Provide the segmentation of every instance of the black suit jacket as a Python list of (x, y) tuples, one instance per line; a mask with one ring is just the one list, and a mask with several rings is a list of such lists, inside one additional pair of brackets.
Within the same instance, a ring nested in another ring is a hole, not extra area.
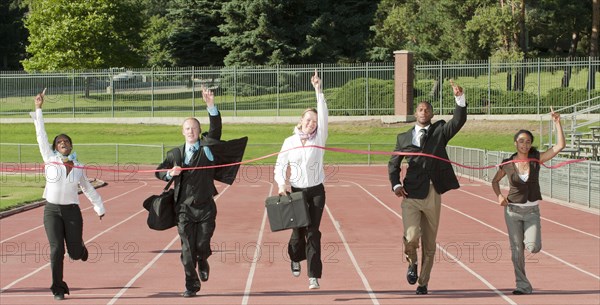
[[(219, 165), (235, 163), (242, 161), (248, 137), (227, 141), (221, 141), (222, 126), (220, 113), (216, 116), (209, 116), (210, 120), (210, 127), (209, 131), (203, 134), (200, 139), (201, 147), (193, 156), (188, 167), (195, 167)], [(184, 203), (187, 199), (191, 198), (201, 202), (217, 194), (216, 188), (214, 185), (214, 180), (220, 181), (231, 185), (234, 181), (240, 165), (211, 168), (209, 169), (188, 170), (177, 176), (173, 177), (175, 184), (175, 201), (178, 205)], [(187, 167), (181, 163), (184, 158), (184, 144), (167, 152), (166, 158), (156, 169), (169, 169), (177, 165)], [(214, 158), (213, 161), (208, 160), (204, 152), (203, 146), (209, 146)], [(156, 178), (167, 181), (166, 172), (156, 172)], [(183, 188), (186, 191), (182, 193), (182, 181), (186, 183)]]
[[(455, 189), (459, 188), (459, 184), (451, 164), (437, 159), (423, 156), (407, 156), (408, 166), (405, 177), (402, 184), (407, 193), (409, 198), (423, 199), (427, 197), (431, 180), (435, 189), (440, 195), (451, 189)], [(395, 152), (420, 152), (437, 156), (441, 158), (448, 159), (446, 150), (446, 146), (449, 141), (462, 127), (466, 121), (467, 117), (467, 107), (461, 107), (457, 105), (451, 120), (447, 122), (441, 120), (434, 123), (429, 127), (423, 149), (412, 144), (412, 135), (414, 127), (405, 132), (398, 135)], [(401, 163), (404, 158), (402, 155), (393, 155), (388, 164), (388, 169), (389, 177), (392, 187), (400, 183)]]

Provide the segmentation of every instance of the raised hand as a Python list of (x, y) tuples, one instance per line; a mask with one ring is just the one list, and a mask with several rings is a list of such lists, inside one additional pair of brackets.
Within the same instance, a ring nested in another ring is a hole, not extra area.
[(315, 73), (314, 74), (311, 78), (311, 83), (317, 92), (318, 93), (322, 93), (321, 80), (318, 75), (317, 69), (315, 69)]
[(560, 121), (560, 114), (555, 112), (554, 111), (552, 106), (550, 107), (551, 111), (550, 113), (551, 115), (552, 121), (555, 123), (559, 123)]
[(36, 109), (41, 109), (44, 101), (45, 91), (46, 93), (46, 88), (44, 88), (42, 92), (35, 97), (35, 105)]
[(202, 87), (202, 97), (206, 104), (209, 108), (214, 106), (214, 93), (209, 89), (205, 87)]
[(453, 91), (455, 96), (461, 96), (463, 94), (463, 90), (462, 87), (459, 86), (454, 83), (453, 79), (451, 79), (449, 80), (451, 87), (452, 85)]

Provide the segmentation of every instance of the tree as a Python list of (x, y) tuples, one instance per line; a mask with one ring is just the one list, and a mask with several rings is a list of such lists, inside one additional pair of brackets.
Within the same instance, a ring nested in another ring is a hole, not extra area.
[(226, 53), (224, 49), (211, 40), (214, 37), (221, 36), (218, 27), (223, 21), (221, 14), (222, 5), (227, 1), (221, 0), (172, 0), (168, 7), (166, 17), (168, 21), (174, 25), (169, 39), (172, 55), (178, 66), (218, 66), (223, 65), (223, 59)]
[(143, 40), (142, 45), (142, 52), (146, 58), (146, 65), (153, 67), (171, 67), (176, 65), (177, 61), (173, 56), (173, 48), (170, 42), (170, 38), (174, 30), (174, 26), (166, 17), (154, 16), (149, 17), (148, 25), (141, 34)]
[(370, 34), (369, 30), (377, 4), (369, 0), (346, 0), (342, 1), (326, 0), (259, 0), (255, 1), (233, 0), (223, 6), (224, 23), (219, 27), (222, 35), (213, 40), (228, 51), (225, 61), (225, 65), (264, 65), (314, 63), (354, 62), (366, 59), (366, 45)]
[(19, 0), (8, 0), (0, 2), (0, 68), (5, 69), (20, 69), (21, 66), (19, 61), (24, 58), (25, 52), (25, 46), (27, 39), (27, 32), (22, 20), (26, 12), (26, 7), (22, 6)]
[(26, 26), (30, 33), (27, 51), (31, 56), (22, 62), (25, 69), (29, 71), (40, 70), (85, 69), (117, 67), (131, 67), (140, 66), (143, 60), (139, 53), (141, 42), (140, 34), (143, 24), (140, 3), (136, 0), (113, 1), (109, 0), (37, 0), (30, 3), (30, 12), (25, 21)]

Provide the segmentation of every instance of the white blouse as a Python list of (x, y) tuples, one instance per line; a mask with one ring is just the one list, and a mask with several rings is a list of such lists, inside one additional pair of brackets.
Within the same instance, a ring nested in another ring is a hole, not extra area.
[[(315, 186), (324, 182), (325, 178), (323, 159), (324, 155), (324, 150), (312, 147), (291, 149), (303, 146), (299, 135), (295, 134), (285, 139), (275, 165), (274, 174), (274, 178), (280, 189), (285, 188), (286, 182), (286, 175), (288, 167), (290, 168), (290, 174), (289, 181), (292, 186), (298, 188), (305, 188)], [(317, 95), (317, 130), (314, 138), (306, 140), (304, 146), (316, 145), (324, 147), (328, 136), (328, 109), (323, 92)]]
[[(43, 196), (49, 203), (61, 205), (79, 204), (79, 200), (78, 191), (80, 186), (83, 192), (93, 205), (95, 211), (99, 216), (104, 214), (105, 210), (102, 199), (98, 193), (88, 180), (82, 168), (73, 167), (68, 176), (66, 174), (66, 167), (63, 162), (61, 157), (51, 149), (45, 129), (42, 110), (37, 108), (36, 111), (30, 113), (35, 125), (37, 141), (45, 166), (45, 173), (46, 183)], [(73, 162), (75, 166), (82, 166), (75, 159)]]

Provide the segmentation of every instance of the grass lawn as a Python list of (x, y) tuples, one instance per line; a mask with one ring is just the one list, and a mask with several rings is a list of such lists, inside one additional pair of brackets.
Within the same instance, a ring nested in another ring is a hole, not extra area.
[(4, 211), (16, 206), (40, 200), (44, 189), (45, 181), (44, 177), (40, 175), (26, 174), (9, 174), (3, 173), (0, 179), (0, 211)]

